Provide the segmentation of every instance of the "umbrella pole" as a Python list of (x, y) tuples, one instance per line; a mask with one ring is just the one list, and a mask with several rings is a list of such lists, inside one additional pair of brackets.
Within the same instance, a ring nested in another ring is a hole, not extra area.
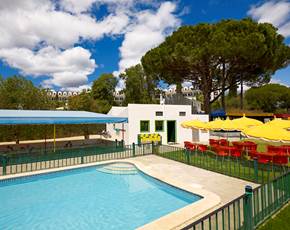
[(45, 152), (46, 154), (47, 142), (47, 126), (45, 125), (44, 129), (45, 127)]

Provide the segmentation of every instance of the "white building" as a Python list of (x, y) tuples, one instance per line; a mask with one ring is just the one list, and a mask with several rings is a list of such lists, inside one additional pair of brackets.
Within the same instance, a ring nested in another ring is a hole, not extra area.
[(183, 144), (184, 141), (203, 142), (208, 142), (209, 137), (209, 133), (206, 131), (187, 129), (183, 128), (180, 124), (185, 121), (196, 119), (203, 121), (208, 121), (208, 114), (191, 114), (192, 109), (190, 105), (170, 105), (148, 104), (130, 104), (126, 107), (112, 107), (108, 114), (123, 117), (128, 117), (128, 123), (122, 124), (107, 124), (106, 128), (113, 139), (122, 140), (123, 138), (126, 144), (138, 143), (138, 135), (143, 134), (159, 134), (162, 138), (162, 144), (175, 143)]

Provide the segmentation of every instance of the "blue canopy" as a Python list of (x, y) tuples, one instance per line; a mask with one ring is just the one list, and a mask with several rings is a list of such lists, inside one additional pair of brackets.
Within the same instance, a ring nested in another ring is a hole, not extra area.
[(210, 113), (210, 116), (213, 117), (225, 117), (226, 116), (226, 112), (222, 109), (217, 109), (219, 110), (216, 110)]
[(128, 122), (128, 118), (112, 116), (104, 114), (90, 112), (80, 111), (61, 111), (39, 110), (0, 110), (0, 125), (9, 125), (32, 124), (89, 124), (112, 123), (124, 123)]

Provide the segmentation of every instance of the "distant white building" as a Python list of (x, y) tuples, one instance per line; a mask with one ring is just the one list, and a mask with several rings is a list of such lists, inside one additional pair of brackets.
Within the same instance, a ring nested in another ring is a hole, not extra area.
[(181, 123), (185, 121), (196, 119), (203, 121), (208, 121), (209, 118), (207, 114), (192, 114), (192, 110), (191, 105), (171, 105), (149, 104), (130, 104), (126, 107), (112, 107), (108, 114), (128, 118), (128, 123), (122, 124), (107, 124), (106, 128), (113, 139), (122, 140), (123, 138), (126, 144), (138, 143), (138, 137), (145, 135), (143, 134), (154, 135), (159, 134), (162, 139), (162, 144), (175, 143), (179, 143), (181, 144), (185, 141), (204, 142), (208, 142), (209, 137), (209, 133), (206, 131), (187, 129), (181, 127)]
[[(198, 111), (200, 110), (201, 104), (200, 102), (196, 100), (196, 94), (201, 92), (200, 91), (200, 90), (196, 88), (198, 87), (192, 86), (183, 86), (181, 90), (181, 94), (186, 98), (192, 101), (195, 107), (196, 106)], [(167, 99), (169, 99), (176, 95), (176, 87), (170, 87), (166, 89), (159, 89), (164, 97)], [(114, 98), (114, 100), (118, 105), (122, 105), (125, 99), (125, 95), (124, 92), (116, 90), (113, 94)], [(159, 99), (159, 95), (155, 95), (157, 96), (156, 98), (158, 102)]]
[(88, 88), (87, 90), (79, 91), (57, 91), (48, 89), (47, 92), (47, 96), (50, 97), (51, 100), (56, 101), (60, 101), (67, 102), (69, 97), (70, 97), (78, 95), (82, 92), (89, 92)]

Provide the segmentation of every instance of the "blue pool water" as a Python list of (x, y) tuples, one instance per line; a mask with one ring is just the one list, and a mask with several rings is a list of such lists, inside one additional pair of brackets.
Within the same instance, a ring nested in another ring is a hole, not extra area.
[(0, 181), (0, 229), (4, 230), (8, 229), (17, 230), (45, 229), (58, 230), (76, 229), (80, 230), (103, 229), (134, 229), (178, 209), (183, 207), (200, 199), (200, 197), (183, 191), (167, 185), (156, 180), (140, 172), (134, 175), (117, 175), (100, 172), (96, 170), (97, 166), (85, 168), (34, 176), (16, 179), (8, 181)]

